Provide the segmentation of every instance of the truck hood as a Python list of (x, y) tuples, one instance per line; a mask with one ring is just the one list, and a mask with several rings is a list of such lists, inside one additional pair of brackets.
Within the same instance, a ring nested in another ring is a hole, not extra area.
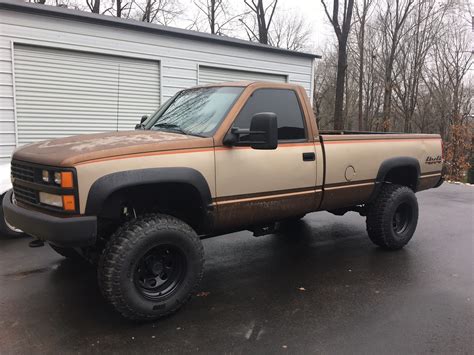
[(174, 150), (200, 148), (213, 146), (213, 138), (204, 138), (176, 133), (159, 131), (150, 131), (138, 130), (136, 131), (112, 132), (94, 134), (80, 135), (63, 138), (44, 141), (23, 146), (16, 150), (13, 156), (13, 159), (21, 160), (40, 164), (56, 166), (70, 166), (87, 161), (117, 156), (130, 155), (168, 150)]

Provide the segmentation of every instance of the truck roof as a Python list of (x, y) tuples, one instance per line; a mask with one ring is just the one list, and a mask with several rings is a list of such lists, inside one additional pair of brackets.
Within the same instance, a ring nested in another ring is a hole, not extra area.
[(223, 87), (227, 86), (240, 87), (247, 87), (251, 85), (254, 86), (260, 86), (264, 87), (269, 86), (275, 87), (290, 88), (301, 87), (300, 85), (289, 83), (274, 82), (266, 81), (232, 81), (228, 82), (225, 82), (206, 84), (194, 86), (193, 88), (204, 87)]

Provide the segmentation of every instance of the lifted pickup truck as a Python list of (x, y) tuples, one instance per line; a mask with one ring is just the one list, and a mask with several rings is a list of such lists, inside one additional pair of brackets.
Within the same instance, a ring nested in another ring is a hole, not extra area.
[(319, 131), (304, 89), (296, 85), (268, 83), (225, 83), (218, 85), (196, 87), (179, 92), (150, 117), (143, 117), (135, 131), (94, 134), (51, 140), (22, 147), (14, 153), (11, 164), (13, 192), (8, 192), (3, 202), (4, 214), (8, 223), (49, 244), (57, 253), (71, 258), (81, 256), (98, 263), (98, 279), (103, 295), (126, 318), (138, 320), (156, 319), (176, 311), (195, 293), (203, 274), (203, 250), (201, 239), (247, 228), (257, 235), (272, 233), (279, 222), (296, 221), (309, 212), (325, 210), (338, 214), (353, 210), (366, 217), (368, 237), (379, 247), (395, 250), (403, 247), (413, 236), (418, 220), (418, 207), (415, 192), (435, 187), (442, 183), (442, 145), (440, 136), (428, 134), (380, 134)]

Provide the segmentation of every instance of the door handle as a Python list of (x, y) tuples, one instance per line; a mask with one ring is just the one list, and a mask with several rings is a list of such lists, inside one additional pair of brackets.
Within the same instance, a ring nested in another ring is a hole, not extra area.
[(313, 152), (307, 152), (302, 154), (303, 158), (303, 161), (315, 161), (315, 153)]

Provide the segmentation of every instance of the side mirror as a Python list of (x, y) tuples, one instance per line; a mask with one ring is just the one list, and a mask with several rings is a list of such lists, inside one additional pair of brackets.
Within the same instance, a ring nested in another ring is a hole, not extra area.
[(142, 129), (144, 128), (143, 123), (148, 119), (148, 115), (143, 115), (141, 118), (140, 123), (138, 124), (136, 124), (135, 129)]
[(250, 145), (253, 149), (276, 149), (278, 145), (278, 132), (277, 117), (275, 113), (269, 112), (262, 112), (254, 115), (251, 120), (250, 129), (241, 129), (234, 127), (227, 134), (224, 139), (224, 144), (228, 146), (246, 146)]

